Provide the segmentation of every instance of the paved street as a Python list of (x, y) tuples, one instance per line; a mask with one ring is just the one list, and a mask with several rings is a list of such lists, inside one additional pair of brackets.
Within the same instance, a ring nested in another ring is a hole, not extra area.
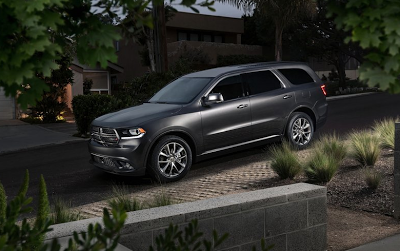
[[(57, 195), (72, 202), (73, 206), (77, 206), (101, 200), (111, 193), (114, 184), (126, 184), (133, 191), (149, 190), (155, 186), (149, 178), (143, 178), (121, 177), (107, 174), (97, 170), (88, 163), (89, 155), (87, 151), (86, 142), (69, 143), (47, 147), (0, 155), (0, 180), (4, 186), (9, 197), (12, 198), (18, 191), (25, 169), (29, 169), (31, 180), (30, 195), (36, 197), (40, 174), (44, 174), (47, 184), (50, 197)], [(400, 115), (400, 95), (394, 96), (386, 94), (374, 94), (365, 96), (329, 101), (329, 115), (328, 122), (319, 134), (336, 130), (339, 134), (344, 135), (354, 129), (367, 128), (371, 126), (374, 120), (384, 117)], [(250, 150), (217, 158), (196, 164), (185, 179), (202, 180), (205, 186), (196, 183), (199, 190), (208, 188), (207, 183), (202, 177), (209, 172), (221, 173), (253, 162), (259, 169), (265, 159), (265, 153), (261, 147)], [(233, 175), (232, 180), (240, 181), (241, 177)], [(240, 189), (240, 183), (236, 187), (232, 184), (233, 189)], [(221, 183), (231, 181), (218, 180)], [(265, 174), (269, 174), (267, 170), (264, 170)], [(221, 189), (232, 189), (230, 188), (217, 188)]]

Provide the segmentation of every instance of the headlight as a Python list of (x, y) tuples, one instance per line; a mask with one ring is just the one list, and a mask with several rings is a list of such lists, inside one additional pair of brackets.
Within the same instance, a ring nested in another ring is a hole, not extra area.
[(139, 138), (143, 137), (143, 135), (147, 132), (142, 128), (132, 128), (130, 129), (118, 129), (118, 132), (120, 136), (122, 139), (127, 138)]

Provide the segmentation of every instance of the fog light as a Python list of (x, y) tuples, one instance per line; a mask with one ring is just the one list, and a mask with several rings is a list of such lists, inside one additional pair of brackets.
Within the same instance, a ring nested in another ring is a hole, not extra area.
[(120, 165), (119, 167), (120, 171), (121, 169), (132, 170), (134, 169), (132, 165), (130, 165), (130, 163), (122, 161), (118, 161)]

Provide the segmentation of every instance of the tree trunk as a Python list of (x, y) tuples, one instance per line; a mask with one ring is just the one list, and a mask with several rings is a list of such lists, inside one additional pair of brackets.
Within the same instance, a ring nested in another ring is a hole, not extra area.
[(339, 78), (339, 86), (342, 87), (346, 87), (346, 79), (345, 66), (345, 62), (343, 58), (343, 56), (338, 56), (338, 62), (336, 66), (338, 72)]
[(281, 24), (276, 24), (275, 41), (275, 60), (278, 61), (282, 61), (282, 42), (283, 26), (279, 25)]
[(155, 60), (154, 45), (154, 39), (153, 30), (149, 29), (148, 30), (148, 34), (146, 42), (148, 49), (149, 58), (150, 64), (150, 68), (151, 72), (155, 72), (156, 70)]

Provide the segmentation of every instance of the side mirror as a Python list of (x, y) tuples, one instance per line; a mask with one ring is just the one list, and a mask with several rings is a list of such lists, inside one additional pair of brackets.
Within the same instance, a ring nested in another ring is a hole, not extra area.
[(210, 106), (212, 104), (219, 103), (224, 101), (223, 97), (221, 93), (210, 93), (210, 94), (203, 98), (203, 102), (204, 106)]

